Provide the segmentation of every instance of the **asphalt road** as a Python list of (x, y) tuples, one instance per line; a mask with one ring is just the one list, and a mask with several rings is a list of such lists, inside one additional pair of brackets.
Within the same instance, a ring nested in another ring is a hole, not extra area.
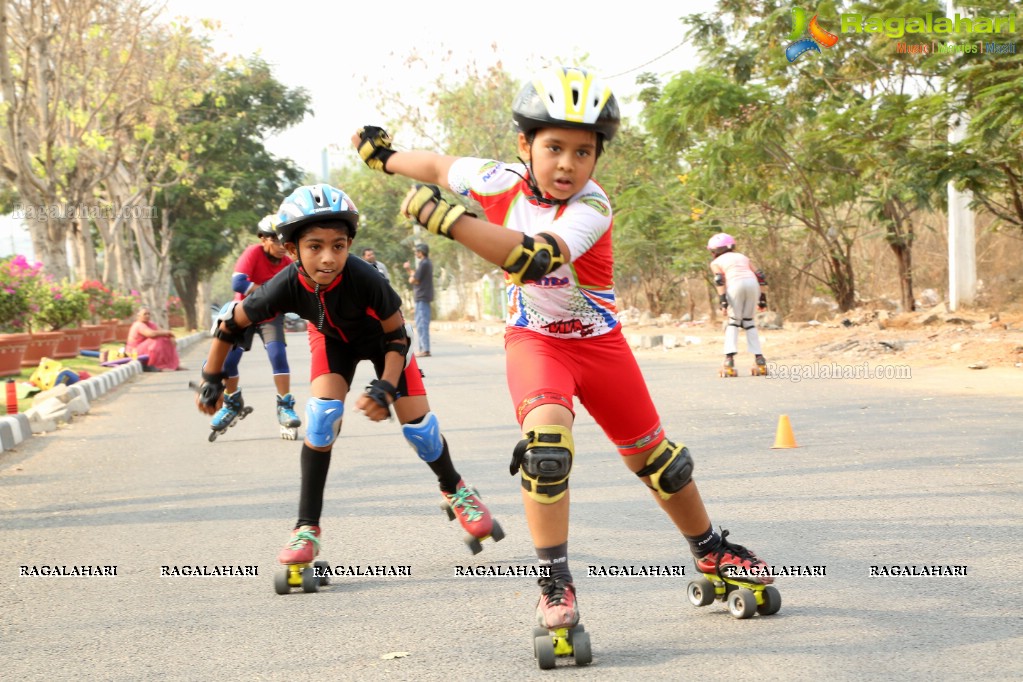
[[(540, 672), (532, 658), (531, 631), (537, 591), (533, 578), (457, 576), (460, 567), (529, 566), (535, 561), (508, 461), (518, 435), (503, 380), (503, 354), (496, 342), (436, 331), (433, 357), (422, 361), (432, 402), (460, 472), (481, 490), (508, 536), (473, 558), (439, 508), (435, 481), (392, 423), (371, 423), (350, 407), (334, 455), (325, 508), (323, 557), (336, 566), (408, 567), (411, 575), (344, 577), (315, 594), (276, 595), (271, 584), (276, 558), (296, 515), (299, 444), (278, 439), (269, 363), (258, 347), (242, 363), (244, 397), (256, 412), (213, 443), (186, 384), (198, 371), (142, 375), (95, 403), (90, 413), (57, 433), (36, 437), (0, 457), (0, 675), (6, 679), (357, 679), (380, 680), (665, 679), (1023, 679), (1023, 620), (1016, 563), (1023, 552), (1020, 439), (1023, 408), (1018, 397), (983, 396), (965, 389), (934, 392), (917, 380), (775, 380), (742, 376), (725, 382), (708, 363), (683, 363), (669, 353), (641, 352), (641, 362), (670, 438), (689, 444), (712, 519), (777, 567), (816, 567), (823, 575), (778, 578), (784, 604), (777, 615), (736, 621), (720, 603), (699, 609), (689, 604), (684, 588), (693, 570), (683, 541), (582, 409), (576, 430), (571, 559), (595, 661), (584, 669), (562, 660), (555, 671)], [(621, 566), (685, 565), (687, 577), (594, 577), (587, 570)], [(289, 351), (299, 406), (308, 398), (308, 353), (303, 335), (291, 335)], [(161, 577), (161, 567), (254, 566), (257, 576)], [(870, 576), (873, 566), (965, 566), (965, 576)], [(23, 576), (53, 566), (115, 566), (116, 577)], [(778, 415), (789, 414), (799, 449), (772, 450)], [(196, 369), (207, 345), (201, 342), (185, 353), (184, 363)]]

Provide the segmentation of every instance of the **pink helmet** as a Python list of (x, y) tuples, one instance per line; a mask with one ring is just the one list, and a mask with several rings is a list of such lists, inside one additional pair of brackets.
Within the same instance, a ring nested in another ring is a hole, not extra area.
[(725, 233), (719, 233), (710, 238), (707, 245), (707, 249), (711, 251), (721, 248), (727, 249), (735, 246), (735, 241), (733, 237)]

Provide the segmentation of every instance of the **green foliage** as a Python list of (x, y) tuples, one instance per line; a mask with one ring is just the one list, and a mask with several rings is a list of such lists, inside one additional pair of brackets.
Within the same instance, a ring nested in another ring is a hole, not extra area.
[(38, 311), (33, 317), (33, 325), (35, 329), (53, 330), (80, 325), (88, 319), (90, 314), (89, 305), (89, 297), (81, 287), (66, 280), (58, 284), (47, 284), (45, 288), (49, 290), (47, 295), (42, 302)]
[(186, 161), (197, 171), (190, 186), (173, 185), (161, 191), (156, 202), (160, 210), (169, 215), (175, 232), (171, 252), (172, 276), (178, 291), (190, 307), (195, 305), (196, 283), (209, 277), (242, 244), (255, 243), (255, 225), (266, 214), (275, 211), (282, 198), (302, 181), (300, 172), (292, 160), (276, 158), (264, 146), (265, 137), (297, 123), (309, 112), (309, 96), (304, 90), (286, 87), (274, 78), (270, 66), (261, 59), (254, 57), (233, 63), (218, 73), (213, 88), (195, 105), (182, 113), (180, 135), (189, 140), (192, 149)]

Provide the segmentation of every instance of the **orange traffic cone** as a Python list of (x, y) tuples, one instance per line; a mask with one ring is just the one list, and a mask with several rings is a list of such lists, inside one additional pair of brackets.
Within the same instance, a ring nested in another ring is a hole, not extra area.
[(798, 446), (795, 440), (790, 421), (788, 415), (780, 415), (777, 427), (775, 442), (771, 449), (797, 448)]

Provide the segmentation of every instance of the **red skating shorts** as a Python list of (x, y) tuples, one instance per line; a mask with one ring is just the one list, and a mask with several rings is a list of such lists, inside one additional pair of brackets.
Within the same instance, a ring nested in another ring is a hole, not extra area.
[[(351, 389), (357, 365), (362, 360), (372, 361), (377, 378), (383, 373), (385, 352), (381, 343), (375, 342), (360, 352), (350, 345), (324, 335), (312, 326), (307, 329), (311, 355), (311, 380), (321, 375), (331, 373), (341, 375)], [(409, 361), (396, 388), (401, 395), (412, 396), (426, 395), (426, 389), (414, 355)]]
[(643, 376), (619, 326), (611, 332), (597, 337), (564, 339), (546, 336), (526, 329), (508, 328), (505, 337), (507, 382), (520, 427), (528, 412), (543, 404), (561, 404), (574, 413), (573, 396), (578, 396), (581, 403), (623, 456), (648, 451), (664, 439), (663, 429)]

